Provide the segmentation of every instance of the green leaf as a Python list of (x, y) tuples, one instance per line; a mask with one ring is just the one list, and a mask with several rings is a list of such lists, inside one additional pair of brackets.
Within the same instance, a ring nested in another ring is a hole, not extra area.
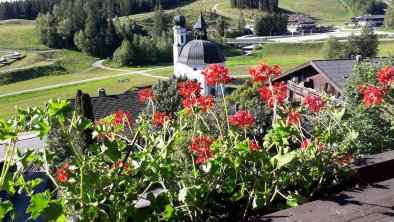
[(336, 120), (340, 121), (344, 115), (346, 110), (346, 108), (342, 108), (342, 110), (340, 111), (336, 110), (333, 112), (333, 116)]
[(44, 215), (45, 221), (65, 221), (65, 216), (63, 213), (64, 201), (65, 203), (64, 199), (59, 199), (61, 200), (51, 200), (47, 208), (45, 208), (43, 215)]
[(0, 190), (4, 190), (5, 191), (10, 195), (12, 196), (15, 195), (16, 192), (15, 187), (15, 183), (13, 179), (12, 180), (13, 175), (9, 172), (8, 171), (5, 175), (5, 177), (4, 181), (5, 181), (1, 187), (0, 185)]
[(74, 122), (74, 126), (77, 130), (79, 132), (83, 132), (91, 126), (94, 124), (88, 119), (83, 117), (78, 117), (76, 121)]
[(104, 153), (105, 153), (106, 156), (114, 162), (116, 163), (121, 157), (121, 153), (118, 149), (118, 143), (115, 141), (111, 141), (107, 138), (105, 137), (103, 145), (101, 149), (105, 149)]
[(26, 168), (29, 162), (32, 162), (35, 158), (31, 155), (35, 152), (34, 151), (33, 149), (28, 149), (27, 151), (22, 154), (21, 154), (19, 150), (17, 150), (18, 156), (20, 159), (21, 164), (22, 162), (23, 167), (25, 167)]
[(45, 135), (49, 132), (50, 128), (50, 127), (47, 122), (41, 119), (42, 120), (35, 120), (33, 121), (36, 125), (34, 130), (39, 132), (39, 136), (41, 140), (43, 139)]
[(29, 207), (27, 209), (26, 213), (31, 213), (31, 217), (29, 218), (36, 219), (37, 219), (48, 205), (49, 201), (50, 201), (51, 197), (49, 190), (48, 190), (44, 193), (39, 193), (33, 196), (31, 199)]
[(169, 221), (167, 220), (171, 219), (172, 214), (174, 210), (174, 208), (170, 205), (169, 204), (165, 206), (165, 210), (163, 214), (164, 220)]
[(245, 183), (242, 183), (242, 185), (241, 189), (234, 194), (230, 199), (231, 201), (235, 202), (239, 200), (244, 197), (245, 185)]
[(0, 219), (3, 219), (7, 213), (13, 210), (13, 206), (12, 202), (11, 202), (7, 200), (8, 201), (2, 202), (4, 201), (0, 201)]

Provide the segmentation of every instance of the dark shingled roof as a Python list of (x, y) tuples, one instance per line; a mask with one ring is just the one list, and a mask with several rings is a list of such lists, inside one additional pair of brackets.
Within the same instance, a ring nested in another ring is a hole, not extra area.
[(184, 46), (181, 52), (179, 57), (178, 62), (189, 65), (200, 65), (216, 63), (223, 63), (225, 60), (223, 56), (222, 52), (219, 46), (213, 42), (206, 40), (192, 40)]
[(313, 19), (309, 17), (304, 15), (294, 14), (290, 14), (288, 17), (289, 22), (293, 22), (306, 23), (314, 23), (317, 22)]
[[(332, 60), (313, 60), (303, 64), (290, 70), (275, 78), (275, 80), (280, 80), (282, 77), (294, 74), (294, 73), (307, 67), (311, 66), (319, 73), (326, 76), (330, 80), (341, 90), (342, 90), (345, 84), (348, 77), (353, 74), (353, 68), (356, 63), (356, 59), (334, 59)], [(369, 61), (376, 64), (380, 63), (381, 59), (379, 58), (374, 58), (370, 60), (363, 60), (365, 61)]]
[[(116, 95), (112, 95), (100, 97), (91, 97), (92, 102), (94, 117), (97, 120), (105, 117), (112, 114), (120, 109), (126, 112), (131, 112), (131, 118), (136, 119), (141, 112), (144, 106), (144, 104), (139, 101), (139, 97), (138, 92), (132, 92), (123, 94)], [(73, 107), (75, 106), (75, 99), (69, 99)]]
[(194, 24), (194, 29), (200, 30), (207, 29), (208, 26), (205, 21), (203, 17), (202, 12), (200, 12), (198, 19), (195, 25)]

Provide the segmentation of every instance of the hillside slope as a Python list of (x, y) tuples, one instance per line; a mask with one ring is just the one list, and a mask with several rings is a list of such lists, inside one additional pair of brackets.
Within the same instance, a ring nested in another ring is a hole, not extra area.
[(328, 24), (337, 24), (345, 22), (351, 20), (349, 19), (355, 15), (353, 13), (342, 0), (329, 0), (331, 1), (323, 0), (279, 0), (279, 7), (286, 10), (299, 13), (303, 13), (308, 15), (316, 19), (321, 23)]

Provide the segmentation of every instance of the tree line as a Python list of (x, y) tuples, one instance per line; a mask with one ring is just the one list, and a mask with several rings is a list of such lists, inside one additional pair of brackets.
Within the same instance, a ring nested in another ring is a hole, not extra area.
[(280, 13), (264, 13), (262, 14), (257, 16), (255, 20), (254, 33), (258, 36), (279, 35), (283, 34), (287, 32), (288, 17), (286, 14)]
[(134, 22), (126, 18), (121, 21), (116, 17), (112, 18), (111, 14), (105, 4), (97, 4), (104, 1), (98, 0), (63, 0), (53, 6), (53, 10), (44, 14), (39, 14), (37, 18), (34, 33), (39, 42), (53, 48), (60, 48), (65, 47), (70, 48), (75, 47), (81, 51), (94, 56), (103, 57), (110, 57), (123, 41), (128, 41), (133, 47), (133, 52), (129, 52), (133, 55), (133, 59), (126, 63), (141, 64), (151, 62), (167, 62), (172, 58), (168, 56), (172, 50), (172, 45), (171, 38), (167, 38), (169, 18), (164, 15), (163, 11), (159, 6), (156, 10), (152, 19), (153, 23), (151, 30), (151, 37)]
[[(153, 11), (155, 7), (159, 5), (166, 6), (173, 6), (177, 4), (180, 0), (99, 0), (91, 1), (77, 0), (79, 5), (89, 2), (99, 11), (101, 10), (108, 17), (122, 16), (144, 12)], [(0, 20), (11, 19), (25, 19), (34, 20), (39, 13), (44, 14), (52, 11), (54, 6), (62, 2), (61, 0), (22, 0), (24, 1), (4, 2), (0, 2)], [(74, 2), (76, 1), (70, 0), (69, 2)], [(65, 5), (65, 2), (61, 3)]]
[(278, 10), (278, 1), (280, 0), (230, 0), (230, 4), (232, 8), (251, 9), (259, 9), (260, 11), (271, 12), (277, 12)]
[(384, 10), (386, 7), (386, 6), (383, 2), (375, 0), (345, 0), (345, 4), (346, 3), (355, 15), (362, 16), (368, 14), (376, 15), (380, 14), (384, 14)]

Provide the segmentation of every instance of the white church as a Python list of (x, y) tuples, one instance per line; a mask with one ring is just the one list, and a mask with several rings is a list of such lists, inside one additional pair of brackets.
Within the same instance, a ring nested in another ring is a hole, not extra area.
[(221, 96), (222, 89), (223, 85), (218, 86), (219, 90), (214, 86), (208, 85), (204, 77), (200, 72), (206, 69), (208, 65), (215, 63), (224, 65), (225, 60), (219, 46), (213, 42), (207, 39), (207, 25), (201, 12), (195, 25), (194, 24), (195, 35), (196, 39), (189, 42), (187, 42), (187, 30), (185, 17), (179, 15), (174, 17), (174, 42), (173, 49), (174, 73), (176, 77), (186, 76), (188, 79), (200, 82), (202, 88), (201, 94), (206, 95)]

